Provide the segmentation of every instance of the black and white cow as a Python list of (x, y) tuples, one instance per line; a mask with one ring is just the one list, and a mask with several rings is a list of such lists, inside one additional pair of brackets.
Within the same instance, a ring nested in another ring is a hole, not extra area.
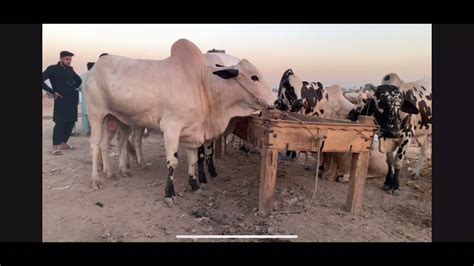
[[(328, 98), (328, 94), (320, 82), (311, 82), (303, 81), (296, 75), (294, 73), (292, 69), (287, 69), (283, 74), (280, 82), (277, 99), (274, 104), (276, 108), (282, 111), (286, 111), (318, 116), (324, 115), (324, 106), (327, 102)], [(287, 157), (296, 158), (296, 151), (287, 151)], [(308, 168), (306, 158), (305, 168)]]
[(284, 73), (280, 82), (278, 93), (278, 97), (275, 103), (275, 107), (280, 110), (285, 111), (295, 112), (317, 116), (323, 116), (325, 111), (325, 106), (327, 103), (329, 95), (320, 82), (314, 82), (302, 81), (299, 77), (295, 75), (292, 69), (287, 69)]
[(405, 156), (411, 140), (414, 138), (421, 144), (421, 157), (418, 162), (415, 172), (415, 178), (418, 178), (424, 159), (424, 154), (426, 150), (426, 137), (431, 134), (432, 124), (432, 111), (431, 107), (432, 99), (431, 85), (422, 81), (408, 82), (406, 83), (400, 79), (398, 75), (393, 72), (384, 76), (382, 81), (382, 85), (377, 87), (375, 95), (362, 107), (351, 111), (349, 118), (355, 121), (359, 115), (373, 115), (380, 127), (380, 141), (383, 143), (394, 143), (385, 151), (387, 155), (388, 171), (383, 188), (393, 194), (398, 195), (400, 191), (399, 174)]
[[(303, 114), (334, 119), (345, 119), (348, 115), (356, 106), (349, 101), (344, 95), (342, 88), (337, 85), (333, 85), (326, 88), (319, 82), (305, 82), (300, 80), (290, 68), (283, 75), (280, 84), (278, 99), (275, 103), (276, 107), (281, 110), (292, 111), (296, 111)], [(323, 178), (331, 180), (336, 180), (340, 182), (348, 182), (351, 159), (350, 153), (323, 153), (323, 158), (321, 168), (321, 174)], [(370, 155), (368, 173), (368, 177), (380, 177), (386, 175), (386, 156), (377, 150), (373, 150)], [(309, 170), (308, 163), (308, 153), (303, 153), (306, 155), (305, 168)], [(291, 155), (296, 156), (296, 152), (287, 152), (287, 156)]]
[[(346, 117), (348, 112), (355, 107), (348, 100), (343, 97), (342, 90), (339, 86), (335, 85), (328, 88), (324, 88), (321, 82), (313, 82), (303, 81), (296, 75), (292, 69), (287, 69), (283, 74), (280, 83), (277, 100), (275, 102), (275, 107), (280, 110), (285, 111), (295, 112), (307, 115), (314, 116), (331, 118), (342, 118)], [(287, 151), (287, 157), (296, 158), (296, 151)], [(309, 169), (308, 160), (308, 153), (304, 152), (306, 159), (304, 165), (306, 169)], [(323, 162), (330, 156), (323, 156)], [(344, 115), (340, 116), (341, 110)]]

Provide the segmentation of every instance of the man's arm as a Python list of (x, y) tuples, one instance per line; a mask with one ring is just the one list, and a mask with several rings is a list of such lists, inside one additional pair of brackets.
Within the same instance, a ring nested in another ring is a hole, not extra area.
[(54, 90), (48, 86), (45, 82), (46, 80), (50, 79), (51, 74), (51, 70), (52, 71), (50, 67), (48, 67), (42, 74), (42, 89), (52, 94), (54, 93)]
[(82, 80), (80, 76), (78, 75), (77, 74), (74, 70), (72, 70), (73, 72), (73, 77), (75, 84), (75, 86), (77, 89), (80, 85), (81, 87), (82, 81)]

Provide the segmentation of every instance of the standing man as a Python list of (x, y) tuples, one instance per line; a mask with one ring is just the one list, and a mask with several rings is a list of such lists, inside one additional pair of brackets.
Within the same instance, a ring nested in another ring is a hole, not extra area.
[[(60, 54), (60, 60), (57, 64), (49, 66), (42, 74), (42, 88), (53, 95), (54, 99), (54, 107), (53, 120), (55, 124), (53, 132), (53, 155), (62, 155), (60, 149), (72, 149), (72, 146), (68, 145), (67, 142), (70, 136), (75, 123), (77, 120), (78, 92), (76, 89), (81, 85), (82, 81), (80, 77), (76, 74), (71, 66), (71, 64), (73, 53), (66, 51), (62, 51)], [(51, 81), (52, 89), (44, 82), (49, 79)]]
[[(87, 112), (83, 89), (83, 83), (79, 86), (78, 91), (80, 92), (81, 98), (81, 113), (82, 127), (83, 133), (87, 135), (88, 136), (90, 136), (91, 131)], [(88, 62), (87, 65), (87, 72), (82, 74), (81, 74), (80, 78), (81, 78), (83, 82), (87, 76), (88, 73), (95, 63), (93, 62)]]

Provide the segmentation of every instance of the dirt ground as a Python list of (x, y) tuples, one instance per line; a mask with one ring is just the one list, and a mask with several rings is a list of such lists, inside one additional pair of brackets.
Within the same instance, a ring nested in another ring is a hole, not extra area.
[[(279, 161), (275, 197), (274, 214), (266, 218), (259, 216), (257, 211), (260, 165), (260, 155), (244, 153), (231, 144), (222, 159), (214, 160), (219, 176), (209, 180), (207, 188), (199, 193), (190, 193), (187, 181), (187, 164), (184, 151), (179, 149), (180, 161), (174, 177), (179, 203), (170, 209), (163, 201), (166, 177), (164, 145), (161, 133), (153, 132), (144, 141), (143, 148), (146, 161), (152, 165), (142, 171), (132, 159), (131, 164), (133, 177), (127, 178), (117, 174), (118, 180), (109, 180), (102, 176), (104, 190), (94, 191), (91, 186), (91, 161), (88, 137), (84, 136), (71, 137), (69, 143), (75, 146), (76, 150), (66, 150), (62, 156), (51, 156), (52, 134), (52, 100), (43, 97), (43, 241), (48, 242), (197, 242), (210, 241), (222, 242), (251, 241), (261, 242), (269, 240), (203, 240), (177, 239), (175, 235), (214, 234), (296, 234), (298, 238), (284, 241), (325, 242), (422, 242), (431, 241), (432, 230), (431, 169), (431, 147), (420, 179), (415, 181), (410, 178), (408, 168), (414, 167), (415, 159), (420, 148), (413, 144), (408, 151), (408, 158), (401, 173), (401, 195), (396, 198), (381, 189), (383, 178), (369, 179), (366, 183), (363, 210), (357, 215), (350, 214), (343, 209), (348, 191), (348, 184), (340, 183), (319, 179), (317, 194), (313, 207), (304, 212), (297, 213), (313, 195), (315, 170), (305, 170), (303, 166), (304, 156), (300, 156), (296, 162)], [(118, 174), (118, 157), (111, 156), (111, 165)], [(115, 145), (111, 150), (111, 154), (118, 152)], [(80, 118), (77, 129), (81, 130)]]

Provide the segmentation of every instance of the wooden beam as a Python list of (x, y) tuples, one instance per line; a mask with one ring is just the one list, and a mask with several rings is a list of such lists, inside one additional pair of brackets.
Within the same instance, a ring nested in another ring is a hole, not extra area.
[(259, 212), (265, 215), (269, 215), (273, 210), (273, 199), (275, 187), (276, 179), (276, 174), (278, 163), (278, 150), (274, 149), (269, 149), (265, 145), (262, 151), (261, 168), (260, 188), (259, 197)]
[(350, 174), (350, 180), (349, 191), (346, 203), (346, 210), (352, 213), (357, 213), (361, 208), (363, 203), (364, 189), (365, 182), (367, 174), (368, 165), (369, 159), (369, 151), (364, 151), (359, 153), (353, 153)]

